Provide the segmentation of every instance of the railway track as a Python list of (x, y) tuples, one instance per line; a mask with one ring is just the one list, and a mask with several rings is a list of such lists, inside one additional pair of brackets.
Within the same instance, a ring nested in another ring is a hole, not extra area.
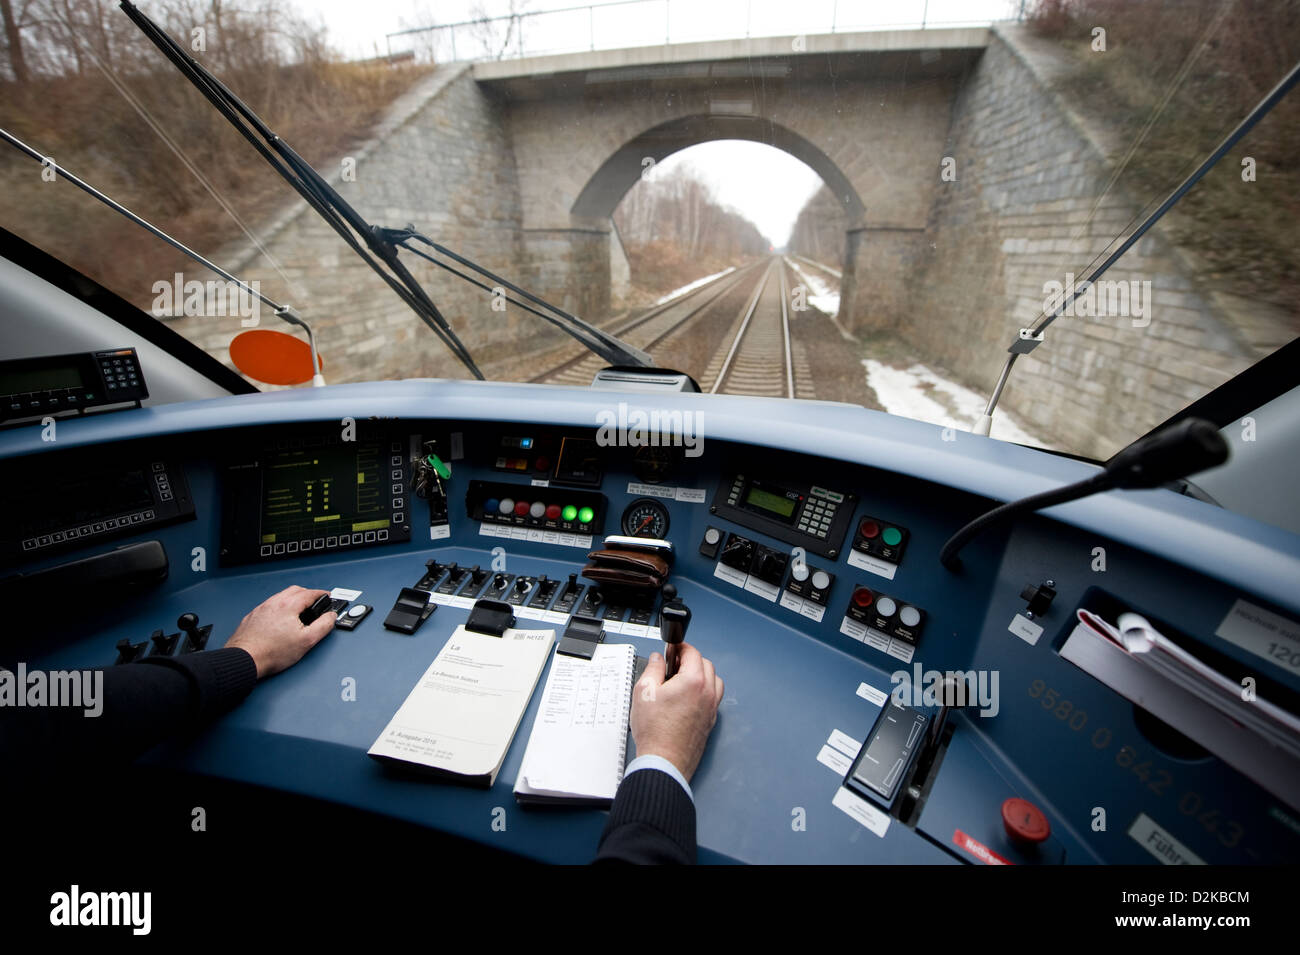
[[(751, 265), (737, 270), (696, 289), (679, 298), (656, 307), (608, 330), (611, 334), (649, 353), (680, 329), (706, 311), (729, 292), (748, 280), (761, 265)], [(533, 378), (532, 382), (584, 386), (590, 384), (596, 372), (608, 364), (601, 358), (585, 350)]]
[[(813, 375), (803, 347), (791, 334), (790, 291), (787, 269), (779, 256), (735, 271), (671, 303), (666, 303), (609, 331), (648, 353), (662, 366), (678, 368), (692, 374), (706, 393), (815, 398)], [(534, 382), (586, 386), (606, 363), (597, 356), (583, 352), (533, 377)]]
[(710, 393), (755, 395), (788, 398), (796, 396), (789, 318), (789, 299), (785, 268), (778, 258), (769, 263), (725, 352), (716, 356), (700, 381), (702, 389)]

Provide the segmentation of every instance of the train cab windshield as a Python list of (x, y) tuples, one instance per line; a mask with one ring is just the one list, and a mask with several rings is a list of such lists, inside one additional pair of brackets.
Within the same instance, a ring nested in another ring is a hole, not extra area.
[[(0, 457), (9, 503), (0, 542), (0, 591), (57, 604), (84, 588), (88, 600), (61, 615), (22, 609), (23, 635), (0, 650), (0, 705), (6, 674), (108, 672), (108, 693), (139, 700), (144, 673), (185, 672), (204, 701), (245, 674), (247, 701), (208, 714), (185, 737), (121, 747), (137, 795), (156, 784), (178, 801), (203, 777), (259, 820), (270, 798), (356, 833), (424, 839), (458, 859), (694, 861), (714, 863), (1241, 864), (1300, 862), (1300, 513), (1292, 478), (1300, 437), (1300, 4), (1250, 0), (906, 0), (896, 3), (657, 0), (198, 4), (176, 0), (0, 0)], [(632, 687), (717, 670), (716, 727), (702, 754), (640, 762)], [(619, 832), (631, 779), (644, 806), (688, 798), (660, 851)], [(290, 666), (266, 663), (254, 626), (278, 613), (315, 635)], [(612, 725), (614, 780), (541, 769), (548, 752), (601, 752)], [(502, 674), (501, 686), (438, 697), (454, 668)], [(431, 743), (472, 715), (482, 740)], [(33, 723), (57, 751), (79, 728)], [(1220, 899), (1214, 918), (1248, 910)]]

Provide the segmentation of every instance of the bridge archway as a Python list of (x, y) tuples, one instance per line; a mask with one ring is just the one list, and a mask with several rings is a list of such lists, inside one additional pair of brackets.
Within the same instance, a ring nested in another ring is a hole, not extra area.
[(682, 149), (716, 140), (746, 140), (777, 148), (799, 159), (817, 173), (839, 201), (850, 223), (862, 222), (866, 207), (847, 176), (825, 152), (808, 139), (766, 117), (751, 115), (692, 114), (667, 121), (646, 130), (621, 146), (602, 163), (579, 193), (570, 212), (579, 219), (608, 219), (624, 196), (638, 181), (646, 168), (647, 157), (657, 163)]

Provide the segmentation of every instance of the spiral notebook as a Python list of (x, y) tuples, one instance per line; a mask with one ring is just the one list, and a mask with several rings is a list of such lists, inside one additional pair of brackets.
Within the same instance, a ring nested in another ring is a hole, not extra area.
[(609, 806), (621, 781), (626, 760), (631, 696), (637, 673), (635, 649), (631, 644), (598, 644), (591, 660), (555, 653), (514, 790), (517, 803)]

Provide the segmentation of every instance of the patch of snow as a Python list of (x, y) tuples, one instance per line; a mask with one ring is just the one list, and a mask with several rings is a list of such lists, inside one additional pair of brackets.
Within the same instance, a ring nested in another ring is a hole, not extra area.
[(840, 297), (839, 290), (819, 276), (813, 275), (805, 271), (799, 264), (788, 257), (784, 257), (786, 261), (807, 287), (810, 293), (807, 297), (807, 302), (833, 319), (837, 316), (840, 304)]
[[(969, 431), (986, 407), (986, 398), (969, 389), (941, 377), (919, 363), (904, 369), (889, 366), (873, 359), (863, 359), (868, 384), (874, 391), (882, 407), (889, 413), (948, 427)], [(996, 439), (1051, 449), (1053, 445), (1024, 429), (1016, 419), (1004, 410), (994, 412), (990, 436)], [(938, 401), (932, 396), (936, 393), (942, 394), (946, 400)]]
[(842, 280), (842, 273), (838, 270), (805, 256), (799, 255), (795, 257), (813, 267), (831, 274), (835, 276), (837, 280)]
[(656, 300), (655, 305), (663, 304), (673, 299), (683, 295), (699, 287), (725, 275), (733, 271), (735, 267), (731, 266), (716, 274), (704, 277), (675, 290)]

